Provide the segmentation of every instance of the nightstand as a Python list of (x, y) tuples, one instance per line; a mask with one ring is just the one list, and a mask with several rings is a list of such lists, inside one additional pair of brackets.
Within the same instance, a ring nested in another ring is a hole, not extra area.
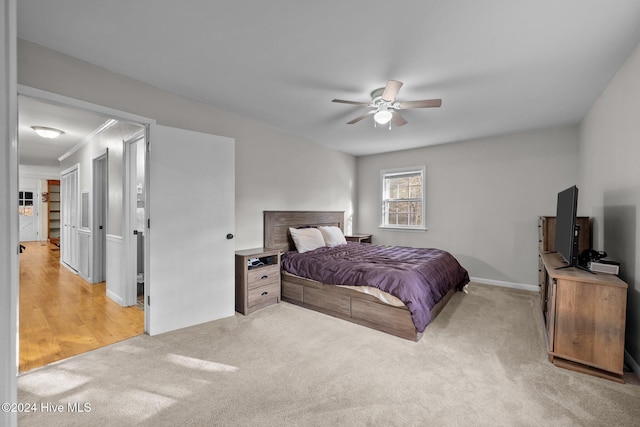
[(281, 293), (280, 272), (280, 260), (281, 254), (280, 250), (267, 248), (255, 248), (235, 252), (236, 294), (236, 311), (246, 315), (259, 309), (279, 302)]
[(349, 235), (345, 235), (345, 239), (348, 241), (362, 243), (372, 243), (372, 235), (370, 234), (353, 234)]

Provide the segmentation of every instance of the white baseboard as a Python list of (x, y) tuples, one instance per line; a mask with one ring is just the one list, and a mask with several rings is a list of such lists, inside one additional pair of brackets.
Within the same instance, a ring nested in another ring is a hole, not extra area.
[(106, 290), (106, 295), (115, 302), (117, 303), (121, 306), (123, 306), (123, 302), (122, 298), (117, 295), (111, 291), (110, 290)]
[(500, 281), (490, 279), (486, 279), (475, 277), (470, 277), (470, 280), (475, 283), (490, 285), (505, 287), (509, 288), (529, 291), (539, 293), (539, 286), (533, 285), (522, 284), (510, 282)]
[(627, 365), (629, 365), (638, 378), (640, 378), (640, 366), (626, 350), (625, 351), (625, 361)]

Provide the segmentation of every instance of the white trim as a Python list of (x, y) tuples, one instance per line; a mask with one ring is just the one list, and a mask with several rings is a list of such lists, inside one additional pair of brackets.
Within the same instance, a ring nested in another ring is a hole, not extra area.
[(390, 226), (382, 226), (377, 227), (381, 230), (388, 230), (399, 231), (420, 232), (424, 232), (428, 230), (429, 229), (425, 227), (419, 228), (421, 227), (412, 227)]
[(627, 350), (624, 351), (625, 357), (625, 361), (631, 368), (637, 377), (640, 379), (640, 365), (633, 358)]
[(79, 163), (75, 163), (75, 164), (62, 171), (61, 170), (60, 176), (61, 178), (64, 174), (65, 175), (74, 171), (74, 170), (78, 170), (79, 172), (80, 165)]
[(107, 130), (117, 123), (119, 122), (114, 119), (109, 119), (99, 127), (91, 133), (82, 139), (82, 140), (69, 150), (58, 158), (58, 161), (62, 162), (64, 160), (69, 157), (74, 153), (91, 141), (94, 137), (103, 132)]
[(125, 144), (133, 142), (144, 137), (145, 137), (146, 132), (146, 128), (136, 132), (132, 135), (129, 136), (125, 139), (123, 141)]
[(78, 271), (76, 270), (72, 267), (66, 263), (62, 261), (60, 261), (60, 263), (63, 267), (67, 269), (72, 273), (76, 275), (78, 275)]
[(123, 306), (122, 290), (124, 278), (123, 269), (123, 245), (124, 241), (123, 237), (106, 233), (106, 255), (107, 259), (106, 268), (106, 295), (121, 306)]
[[(87, 282), (91, 284), (93, 283), (91, 276), (90, 263), (90, 259), (91, 253), (90, 244), (92, 237), (91, 230), (87, 229), (78, 229), (78, 275), (84, 279)], [(83, 243), (85, 243), (87, 251), (85, 253), (81, 250), (83, 247)]]
[(539, 293), (539, 286), (535, 285), (522, 284), (518, 283), (494, 280), (490, 279), (486, 279), (475, 277), (470, 277), (470, 281), (474, 283), (489, 285), (504, 287), (509, 288), (529, 291)]
[(121, 298), (110, 290), (108, 288), (106, 291), (106, 296), (108, 297), (119, 305), (123, 307), (124, 307), (122, 298)]
[[(0, 250), (0, 312), (3, 320), (0, 324), (0, 396), (0, 402), (18, 402), (17, 381), (19, 359), (18, 310), (19, 281), (18, 234), (19, 225), (17, 193), (19, 187), (17, 126), (18, 122), (17, 82), (17, 69), (16, 0), (4, 0), (0, 5), (0, 50), (2, 57), (0, 61), (0, 142), (0, 198), (3, 202), (0, 207), (0, 234), (4, 242)], [(11, 427), (17, 426), (17, 412), (9, 411), (0, 411), (0, 425)]]

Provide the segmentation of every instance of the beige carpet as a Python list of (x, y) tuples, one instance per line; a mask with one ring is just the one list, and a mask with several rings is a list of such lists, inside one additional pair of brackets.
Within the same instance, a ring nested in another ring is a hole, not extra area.
[(420, 343), (411, 342), (285, 303), (272, 306), (247, 316), (238, 316), (154, 337), (140, 336), (21, 375), (18, 381), (20, 403), (34, 402), (37, 412), (20, 414), (19, 426), (220, 425), (292, 426), (381, 425), (426, 425), (449, 426), (469, 425), (504, 426), (638, 426), (640, 422), (640, 386), (629, 384), (623, 385), (558, 368), (547, 361), (537, 294), (489, 286), (471, 284), (469, 295), (457, 293), (438, 318), (428, 327)]

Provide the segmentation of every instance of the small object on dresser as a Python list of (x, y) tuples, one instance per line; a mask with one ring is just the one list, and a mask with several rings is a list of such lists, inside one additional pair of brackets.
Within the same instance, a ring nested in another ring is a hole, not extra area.
[(251, 268), (259, 266), (263, 266), (265, 264), (258, 258), (249, 258), (248, 263), (248, 267)]
[(619, 263), (614, 261), (602, 260), (594, 261), (589, 262), (588, 267), (590, 271), (595, 272), (610, 274), (617, 275), (619, 274)]

